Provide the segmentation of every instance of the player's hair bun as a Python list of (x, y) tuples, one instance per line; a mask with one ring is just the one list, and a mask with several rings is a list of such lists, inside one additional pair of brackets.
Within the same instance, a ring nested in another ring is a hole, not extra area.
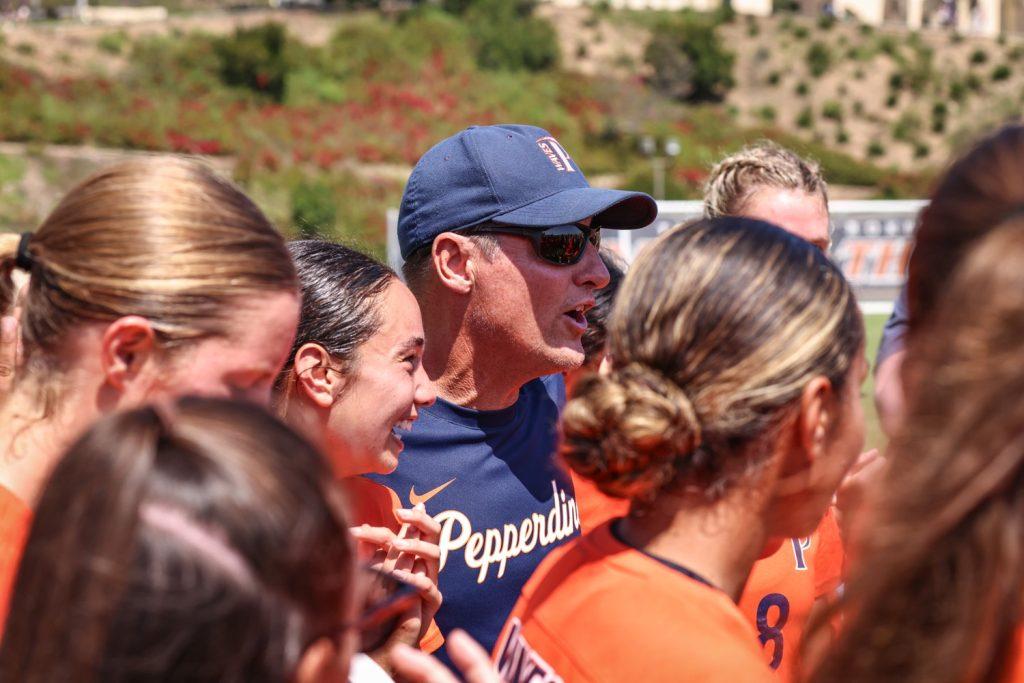
[(631, 364), (606, 376), (592, 375), (582, 380), (564, 411), (561, 452), (573, 469), (593, 481), (604, 492), (610, 495), (634, 499), (648, 499), (676, 475), (681, 460), (693, 456), (701, 444), (701, 428), (697, 413), (684, 391), (674, 382), (655, 370), (639, 364)]

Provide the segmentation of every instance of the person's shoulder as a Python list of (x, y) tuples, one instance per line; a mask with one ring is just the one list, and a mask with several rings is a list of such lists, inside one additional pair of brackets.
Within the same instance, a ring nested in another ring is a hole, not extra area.
[(387, 528), (397, 532), (402, 525), (393, 511), (403, 506), (394, 490), (380, 483), (359, 476), (343, 479), (340, 486), (346, 495), (351, 518), (350, 522), (354, 525), (366, 524), (371, 526)]

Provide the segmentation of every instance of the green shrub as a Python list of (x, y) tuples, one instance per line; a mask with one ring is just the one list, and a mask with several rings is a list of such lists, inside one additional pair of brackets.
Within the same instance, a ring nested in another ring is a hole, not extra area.
[(754, 21), (749, 21), (747, 27), (747, 36), (752, 38), (760, 35), (760, 28), (759, 24)]
[(712, 22), (707, 17), (691, 13), (685, 13), (662, 22), (656, 28), (652, 39), (645, 52), (645, 60), (652, 68), (651, 85), (657, 90), (676, 100), (693, 102), (722, 100), (734, 83), (732, 75), (735, 55), (725, 48)]
[(967, 88), (972, 91), (977, 92), (981, 91), (983, 84), (980, 78), (975, 73), (971, 73), (967, 75), (965, 82)]
[(586, 43), (581, 41), (577, 45), (575, 54), (578, 59), (584, 59), (588, 54), (588, 47)]
[(33, 44), (24, 42), (15, 45), (15, 51), (19, 54), (25, 56), (30, 56), (36, 54), (36, 48)]
[(992, 81), (1001, 81), (1008, 80), (1010, 77), (1012, 72), (1011, 67), (1007, 64), (1001, 64), (993, 69), (991, 76)]
[(922, 127), (922, 122), (919, 116), (912, 112), (904, 112), (897, 120), (894, 124), (892, 132), (894, 139), (905, 142), (909, 142), (915, 140), (918, 136)]
[(845, 128), (839, 128), (836, 134), (836, 143), (842, 145), (849, 144), (849, 135)]
[(778, 85), (781, 80), (781, 73), (778, 71), (773, 71), (768, 75), (767, 82), (773, 86)]
[(828, 15), (820, 15), (817, 21), (817, 27), (822, 30), (827, 31), (832, 29), (836, 25), (836, 20), (834, 16)]
[(814, 118), (812, 110), (810, 106), (805, 106), (800, 112), (797, 117), (795, 122), (798, 128), (809, 129), (812, 127)]
[(890, 56), (895, 57), (899, 54), (899, 46), (895, 38), (890, 35), (882, 35), (877, 38), (876, 45), (877, 51)]
[(914, 145), (914, 150), (913, 155), (915, 159), (919, 159), (928, 157), (931, 151), (929, 146), (925, 143), (921, 142), (916, 142)]
[(327, 184), (317, 181), (300, 181), (292, 191), (291, 204), (291, 220), (295, 229), (304, 237), (316, 237), (331, 233), (334, 230), (337, 216), (337, 208), (333, 191)]
[(871, 25), (867, 24), (860, 24), (858, 28), (858, 32), (863, 36), (867, 37), (873, 35), (874, 29)]
[(227, 85), (246, 88), (255, 92), (266, 94), (278, 103), (283, 100), (285, 92), (285, 81), (288, 69), (286, 50), (287, 38), (284, 25), (271, 22), (251, 28), (238, 28), (232, 36), (215, 39), (213, 46), (219, 62), (220, 79)]
[(795, 92), (798, 96), (804, 96), (808, 95), (809, 91), (809, 87), (807, 83), (803, 81), (801, 81), (796, 85)]
[(958, 103), (963, 103), (965, 100), (967, 95), (968, 89), (965, 83), (960, 80), (955, 80), (950, 83), (949, 90), (949, 99)]
[(885, 149), (881, 142), (873, 139), (869, 144), (867, 148), (867, 155), (872, 158), (882, 157), (885, 153)]
[(852, 108), (854, 116), (861, 117), (864, 113), (864, 106), (862, 100), (855, 100), (853, 103)]
[(941, 133), (945, 131), (946, 123), (948, 112), (948, 108), (944, 101), (934, 102), (931, 112), (931, 130), (935, 133)]
[(833, 59), (832, 52), (825, 43), (818, 41), (814, 41), (809, 47), (806, 55), (806, 59), (810, 72), (813, 76), (818, 77), (828, 71), (832, 64)]
[(769, 105), (766, 105), (758, 109), (757, 115), (760, 120), (766, 123), (771, 123), (775, 122), (777, 114), (775, 108)]
[(890, 93), (887, 97), (885, 102), (886, 108), (896, 108), (898, 101), (898, 93)]
[(532, 15), (533, 6), (504, 0), (477, 0), (465, 16), (474, 40), (477, 64), (484, 69), (515, 71), (523, 70), (536, 72), (549, 70), (558, 65), (559, 51), (557, 35), (553, 26), (546, 20)]
[(793, 30), (793, 35), (795, 39), (802, 40), (806, 39), (809, 35), (809, 30), (804, 26), (796, 26)]
[(822, 117), (838, 122), (842, 122), (844, 116), (842, 103), (834, 100), (830, 100), (825, 102), (822, 108)]
[(889, 88), (894, 91), (901, 90), (905, 84), (904, 80), (904, 76), (902, 72), (897, 71), (891, 74), (889, 80)]
[(988, 60), (988, 55), (984, 49), (980, 48), (976, 48), (970, 55), (969, 60), (970, 64), (975, 65), (985, 64)]
[(1007, 51), (1007, 59), (1011, 61), (1019, 61), (1024, 58), (1024, 45), (1017, 44), (1013, 47)]
[(109, 54), (117, 55), (123, 53), (128, 42), (128, 35), (122, 30), (103, 34), (97, 42), (97, 46), (100, 50)]

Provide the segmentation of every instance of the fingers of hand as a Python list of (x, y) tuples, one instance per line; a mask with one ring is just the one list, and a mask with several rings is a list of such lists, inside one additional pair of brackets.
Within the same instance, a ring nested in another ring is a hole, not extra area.
[(400, 643), (395, 645), (391, 652), (392, 666), (404, 679), (413, 683), (458, 683), (457, 679), (439, 661), (417, 649)]
[(392, 573), (395, 577), (412, 586), (425, 598), (429, 595), (436, 598), (439, 603), (440, 597), (440, 593), (436, 584), (427, 576), (403, 570), (396, 570)]
[(440, 555), (439, 546), (435, 543), (431, 543), (423, 540), (413, 539), (397, 539), (392, 546), (405, 554), (412, 555), (426, 560), (439, 561)]
[(390, 530), (384, 527), (375, 527), (365, 524), (360, 526), (350, 528), (350, 532), (354, 538), (362, 542), (371, 543), (383, 547), (391, 545), (396, 539), (395, 534)]
[(427, 514), (421, 504), (416, 507), (410, 510), (402, 509), (396, 510), (395, 513), (403, 522), (411, 525), (419, 531), (423, 539), (432, 542), (436, 543), (440, 536), (441, 526), (434, 518)]
[(463, 674), (467, 683), (498, 683), (499, 678), (491, 663), (490, 659), (486, 651), (470, 636), (464, 631), (456, 629), (449, 636), (447, 643), (447, 652)]

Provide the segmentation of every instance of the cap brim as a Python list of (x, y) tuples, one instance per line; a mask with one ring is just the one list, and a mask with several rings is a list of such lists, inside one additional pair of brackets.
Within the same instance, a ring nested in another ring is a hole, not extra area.
[(517, 226), (540, 227), (578, 222), (589, 217), (595, 217), (595, 222), (603, 227), (617, 229), (639, 229), (652, 223), (657, 218), (657, 205), (653, 198), (643, 193), (588, 187), (564, 190), (522, 207), (493, 217), (492, 220)]

